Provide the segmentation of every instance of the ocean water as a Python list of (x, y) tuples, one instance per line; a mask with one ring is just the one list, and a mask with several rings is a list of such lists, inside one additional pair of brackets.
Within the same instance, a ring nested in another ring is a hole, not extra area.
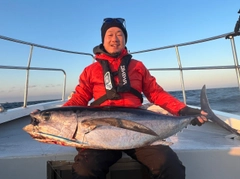
[[(223, 88), (207, 89), (207, 95), (209, 102), (210, 105), (212, 109), (231, 113), (240, 115), (240, 92), (238, 88), (237, 87), (234, 87), (230, 88)], [(186, 92), (187, 104), (196, 106), (200, 106), (200, 90), (187, 90)], [(23, 102), (15, 102), (11, 103), (3, 103), (1, 104), (7, 111), (7, 109), (11, 109), (23, 106)], [(183, 96), (181, 91), (172, 91), (168, 93), (170, 93), (178, 99), (183, 101)], [(44, 102), (53, 101), (55, 100), (46, 100), (44, 101), (31, 101), (26, 104), (30, 105)]]
[[(9, 102), (11, 103), (5, 102), (7, 103), (0, 103), (2, 107), (6, 110), (16, 108), (21, 107), (23, 106), (23, 102)], [(47, 100), (35, 101), (31, 101), (27, 102), (28, 107), (29, 105), (33, 105), (35, 104), (49, 102), (57, 100), (55, 99), (51, 100)]]
[[(240, 91), (238, 87), (232, 87), (230, 88), (216, 88), (208, 89), (206, 90), (209, 103), (211, 108), (215, 110), (222, 111), (235, 114), (239, 114), (240, 116)], [(186, 92), (186, 96), (187, 104), (189, 105), (200, 106), (200, 90), (187, 90)], [(181, 91), (174, 91), (169, 93), (173, 94), (172, 95), (181, 100), (183, 100), (183, 96)]]

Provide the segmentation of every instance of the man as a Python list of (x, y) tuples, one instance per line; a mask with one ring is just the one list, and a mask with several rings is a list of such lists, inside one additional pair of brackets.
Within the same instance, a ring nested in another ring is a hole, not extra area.
[[(197, 109), (192, 109), (169, 94), (163, 88), (157, 84), (156, 80), (149, 72), (142, 62), (132, 59), (132, 56), (129, 54), (125, 45), (127, 41), (128, 34), (124, 25), (125, 20), (121, 18), (105, 18), (101, 30), (102, 43), (93, 49), (97, 61), (85, 68), (80, 76), (79, 82), (71, 99), (64, 104), (64, 106), (87, 106), (89, 101), (93, 98), (92, 106), (111, 106), (140, 107), (142, 104), (142, 97), (141, 92), (143, 92), (150, 102), (160, 106), (174, 115), (181, 115), (202, 114), (194, 120), (194, 125), (200, 125), (207, 121), (205, 112)], [(124, 150), (124, 152), (144, 165), (149, 169), (150, 174), (153, 179), (161, 178), (168, 179), (181, 179), (185, 178), (185, 168), (172, 149), (167, 146), (158, 145), (154, 146), (148, 146), (136, 149)], [(122, 151), (114, 150), (104, 150), (78, 149), (78, 154), (75, 158), (75, 162), (73, 165), (73, 178), (78, 179), (104, 179), (109, 170), (109, 167), (122, 157)]]

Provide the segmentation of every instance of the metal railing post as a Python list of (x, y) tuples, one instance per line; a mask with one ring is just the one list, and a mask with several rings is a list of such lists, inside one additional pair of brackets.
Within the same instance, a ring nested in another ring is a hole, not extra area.
[(64, 70), (64, 80), (63, 85), (64, 83), (63, 88), (62, 97), (62, 101), (66, 100), (65, 99), (66, 87), (66, 74)]
[(234, 61), (236, 74), (238, 83), (239, 91), (240, 89), (240, 73), (238, 59), (236, 49), (234, 38), (233, 36), (229, 36), (228, 38), (230, 39), (231, 43), (233, 57)]
[(183, 97), (184, 102), (186, 105), (186, 97), (185, 88), (183, 75), (183, 71), (181, 61), (179, 52), (178, 47), (179, 46), (175, 46), (175, 49), (178, 63), (180, 75), (181, 85)]
[(26, 73), (25, 89), (24, 92), (24, 100), (23, 107), (26, 108), (27, 104), (28, 91), (29, 77), (29, 70), (31, 63), (33, 49), (33, 45), (30, 46), (30, 51), (29, 55), (27, 68)]

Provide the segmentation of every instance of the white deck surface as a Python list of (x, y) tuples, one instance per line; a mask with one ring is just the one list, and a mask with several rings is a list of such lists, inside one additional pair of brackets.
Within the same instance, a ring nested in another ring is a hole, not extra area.
[[(235, 139), (235, 140), (224, 137), (229, 134), (213, 124), (209, 122), (201, 127), (190, 126), (176, 136), (172, 136), (170, 140), (175, 143), (171, 147), (175, 150), (187, 169), (187, 179), (227, 179), (240, 179), (240, 140)], [(33, 140), (27, 133), (22, 130), (23, 127), (30, 122), (30, 117), (25, 117), (10, 122), (4, 123), (0, 125), (0, 168), (1, 178), (7, 179), (18, 178), (28, 179), (26, 178), (42, 179), (46, 178), (46, 162), (48, 161), (63, 160), (72, 161), (77, 152), (74, 148), (42, 143)]]

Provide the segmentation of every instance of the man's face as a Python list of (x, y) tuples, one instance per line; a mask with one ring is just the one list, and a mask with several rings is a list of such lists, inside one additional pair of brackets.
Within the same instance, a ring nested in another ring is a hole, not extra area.
[(120, 28), (116, 27), (112, 27), (108, 29), (105, 34), (104, 41), (103, 45), (106, 51), (111, 54), (116, 53), (118, 53), (122, 51), (125, 47), (125, 38), (124, 34)]

